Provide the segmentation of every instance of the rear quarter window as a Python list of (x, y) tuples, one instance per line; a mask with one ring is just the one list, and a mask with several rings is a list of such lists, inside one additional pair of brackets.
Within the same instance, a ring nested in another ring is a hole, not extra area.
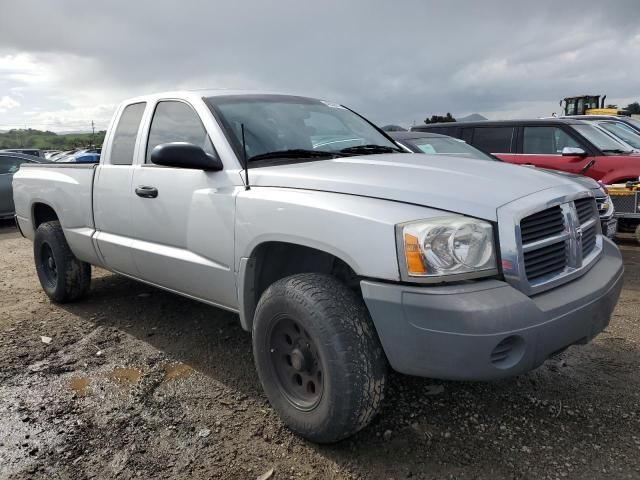
[(515, 131), (515, 127), (508, 126), (510, 127), (477, 127), (474, 129), (473, 140), (473, 145), (484, 151), (492, 153), (510, 153), (512, 140)]
[(0, 157), (0, 175), (9, 174), (13, 174), (19, 169), (21, 164), (27, 162), (24, 160), (19, 158), (13, 157), (8, 157), (2, 156), (4, 157)]
[(133, 161), (134, 150), (140, 124), (146, 106), (145, 102), (128, 105), (124, 110), (118, 122), (113, 139), (110, 157), (110, 163), (116, 165), (131, 165)]

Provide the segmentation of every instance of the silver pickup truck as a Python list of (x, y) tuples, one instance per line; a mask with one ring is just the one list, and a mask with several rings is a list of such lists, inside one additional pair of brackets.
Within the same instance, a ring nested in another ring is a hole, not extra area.
[(586, 343), (606, 327), (621, 290), (623, 266), (618, 248), (602, 235), (593, 192), (570, 179), (508, 164), (406, 153), (377, 127), (344, 106), (305, 97), (224, 91), (156, 94), (128, 100), (118, 108), (107, 134), (100, 165), (24, 164), (13, 180), (17, 222), (23, 235), (33, 240), (38, 277), (46, 294), (55, 302), (76, 301), (90, 290), (91, 264), (238, 314), (242, 327), (251, 333), (256, 367), (269, 402), (291, 429), (314, 442), (330, 442), (345, 438), (367, 425), (381, 406), (388, 366), (401, 373), (442, 379), (490, 380), (526, 373), (569, 345)]

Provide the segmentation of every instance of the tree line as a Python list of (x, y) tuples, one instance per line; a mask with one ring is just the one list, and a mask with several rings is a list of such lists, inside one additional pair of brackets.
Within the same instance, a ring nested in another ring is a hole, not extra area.
[(79, 133), (59, 134), (49, 131), (44, 131), (28, 128), (30, 129), (14, 129), (4, 132), (0, 132), (0, 149), (33, 148), (42, 149), (63, 150), (102, 145), (106, 131), (99, 131), (94, 134), (90, 133)]

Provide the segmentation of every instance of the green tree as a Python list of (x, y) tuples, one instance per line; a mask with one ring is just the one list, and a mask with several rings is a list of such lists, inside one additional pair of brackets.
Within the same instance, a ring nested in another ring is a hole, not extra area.
[(452, 113), (447, 112), (445, 116), (436, 115), (432, 115), (431, 117), (424, 120), (425, 125), (426, 124), (438, 123), (451, 122), (456, 122), (456, 119), (450, 114)]
[[(60, 150), (65, 150), (78, 147), (90, 147), (92, 143), (92, 133), (66, 134), (59, 134), (49, 131), (43, 131), (32, 129), (14, 129), (6, 132), (0, 132), (0, 149), (23, 148), (55, 149)], [(93, 140), (94, 146), (102, 146), (106, 131), (96, 132)]]
[(630, 103), (626, 108), (627, 112), (628, 110), (630, 114), (640, 114), (640, 103), (636, 102), (632, 102), (634, 103)]

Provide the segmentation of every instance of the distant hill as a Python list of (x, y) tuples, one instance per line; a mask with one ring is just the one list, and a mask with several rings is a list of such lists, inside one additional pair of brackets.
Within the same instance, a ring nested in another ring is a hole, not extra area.
[[(50, 149), (64, 150), (79, 147), (84, 147), (89, 146), (92, 142), (92, 133), (72, 133), (56, 134), (55, 132), (32, 129), (12, 129), (12, 130), (0, 132), (0, 149), (27, 148)], [(106, 131), (95, 132), (93, 140), (94, 145), (102, 145)]]
[(382, 130), (388, 132), (403, 131), (407, 131), (407, 129), (401, 126), (393, 124), (389, 124), (382, 127)]
[(456, 121), (460, 122), (484, 121), (488, 119), (482, 115), (477, 113), (473, 113), (465, 117), (458, 117)]

